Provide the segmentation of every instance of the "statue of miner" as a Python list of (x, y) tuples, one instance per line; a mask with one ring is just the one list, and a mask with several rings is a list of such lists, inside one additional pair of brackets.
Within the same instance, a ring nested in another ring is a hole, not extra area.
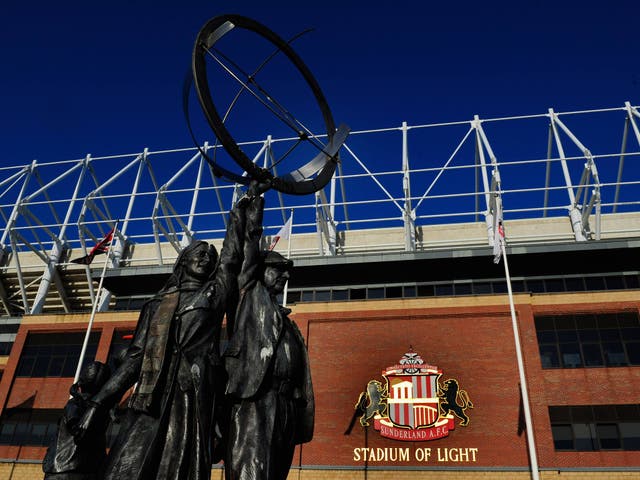
[(260, 250), (264, 201), (258, 194), (270, 188), (267, 184), (259, 184), (257, 195), (250, 198), (247, 206), (242, 268), (238, 277), (239, 301), (234, 321), (227, 323), (230, 339), (223, 356), (228, 378), (226, 391), (230, 414), (225, 462), (225, 476), (227, 480), (285, 480), (291, 465), (295, 445), (310, 441), (313, 435), (314, 417), (314, 403), (307, 351), (300, 330), (288, 317), (290, 310), (279, 305), (277, 295), (282, 293), (292, 268), (292, 262), (276, 252)]
[(245, 196), (239, 200), (231, 212), (225, 238), (219, 259), (215, 248), (202, 241), (195, 241), (179, 254), (172, 274), (162, 290), (143, 307), (132, 341), (120, 365), (109, 380), (91, 400), (89, 408), (78, 425), (76, 437), (78, 441), (123, 395), (130, 388), (135, 385), (119, 434), (108, 456), (102, 478), (109, 480), (210, 480), (215, 422), (219, 414), (226, 376), (220, 357), (220, 334), (223, 317), (229, 309), (228, 319), (233, 323), (232, 311), (237, 303), (237, 279), (242, 259), (242, 242), (244, 237), (245, 211), (251, 199), (257, 196), (255, 181)]

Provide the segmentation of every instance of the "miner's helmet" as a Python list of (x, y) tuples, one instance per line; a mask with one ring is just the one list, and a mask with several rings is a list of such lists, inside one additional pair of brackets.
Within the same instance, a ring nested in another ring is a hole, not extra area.
[(264, 267), (270, 266), (282, 268), (287, 270), (291, 270), (293, 266), (293, 262), (285, 257), (279, 253), (274, 251), (263, 251), (263, 263)]

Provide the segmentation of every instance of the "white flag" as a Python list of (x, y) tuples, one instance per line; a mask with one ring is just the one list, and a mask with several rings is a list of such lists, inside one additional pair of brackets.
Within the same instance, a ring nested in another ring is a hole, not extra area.
[(278, 241), (282, 239), (286, 240), (290, 238), (292, 226), (292, 217), (291, 215), (283, 226), (272, 239), (272, 241), (269, 247), (269, 250), (273, 250), (278, 242)]
[(499, 263), (502, 255), (502, 245), (503, 245), (505, 236), (503, 224), (503, 217), (502, 206), (500, 197), (497, 197), (495, 202), (494, 223), (494, 243), (493, 247), (494, 261), (495, 265)]

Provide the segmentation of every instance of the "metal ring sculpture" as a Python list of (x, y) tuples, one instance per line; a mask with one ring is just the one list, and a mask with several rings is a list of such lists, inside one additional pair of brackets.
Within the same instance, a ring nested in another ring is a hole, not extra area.
[[(215, 172), (233, 181), (246, 184), (251, 178), (271, 182), (272, 188), (283, 193), (301, 195), (316, 192), (325, 186), (332, 177), (339, 159), (339, 150), (349, 133), (349, 128), (343, 125), (336, 129), (331, 111), (318, 83), (308, 68), (287, 42), (263, 25), (249, 18), (238, 15), (223, 15), (210, 19), (199, 32), (194, 47), (192, 59), (192, 74), (197, 96), (209, 125), (226, 151), (241, 168), (248, 173), (246, 177), (232, 173), (216, 164), (209, 156), (205, 157)], [(325, 144), (320, 142), (316, 135), (310, 131), (266, 92), (261, 87), (256, 81), (254, 76), (242, 72), (238, 74), (227, 69), (228, 73), (241, 85), (241, 91), (247, 90), (277, 117), (293, 129), (298, 138), (298, 142), (309, 142), (317, 147), (318, 153), (313, 159), (283, 175), (278, 175), (273, 171), (257, 166), (242, 150), (225, 125), (225, 117), (221, 116), (212, 97), (216, 92), (211, 91), (207, 76), (207, 58), (215, 56), (215, 44), (235, 29), (242, 29), (255, 33), (277, 48), (272, 56), (266, 59), (257, 71), (278, 52), (282, 52), (302, 76), (311, 91), (323, 118), (326, 136), (329, 141)]]

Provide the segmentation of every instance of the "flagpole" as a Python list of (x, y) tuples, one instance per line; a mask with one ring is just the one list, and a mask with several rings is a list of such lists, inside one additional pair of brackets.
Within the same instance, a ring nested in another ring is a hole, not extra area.
[(511, 283), (504, 238), (500, 238), (499, 241), (504, 265), (509, 301), (510, 310), (515, 343), (523, 407), (524, 412), (528, 447), (533, 480), (539, 480), (539, 471), (537, 457), (534, 440), (533, 428), (527, 386), (525, 377), (523, 357), (520, 342), (519, 332), (513, 298)]
[[(292, 207), (291, 211), (290, 218), (291, 223), (289, 231), (288, 245), (287, 250), (287, 259), (289, 259), (291, 254), (291, 241), (292, 237), (293, 219), (294, 210)], [(286, 281), (283, 293), (283, 306), (286, 307), (287, 303), (288, 290), (288, 286), (289, 280)]]
[[(101, 292), (106, 271), (110, 256), (111, 247), (109, 247), (106, 252), (106, 257), (103, 266), (99, 282), (98, 288), (94, 296), (91, 314), (85, 335), (80, 355), (73, 382), (74, 384), (78, 382), (89, 340), (92, 327), (94, 321)], [(117, 231), (119, 220), (116, 220), (113, 230), (113, 238), (115, 238)], [(111, 240), (111, 244), (113, 244), (115, 240)]]

